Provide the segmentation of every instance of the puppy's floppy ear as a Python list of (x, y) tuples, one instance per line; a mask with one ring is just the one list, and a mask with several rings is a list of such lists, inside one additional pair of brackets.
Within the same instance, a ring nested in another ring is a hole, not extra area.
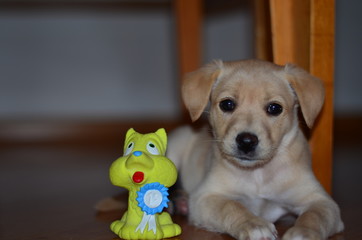
[(290, 85), (295, 92), (297, 96), (301, 109), (303, 116), (308, 127), (311, 128), (323, 105), (324, 101), (325, 92), (323, 84), (321, 80), (311, 75), (306, 71), (296, 66), (288, 63), (285, 67), (285, 71), (287, 74), (287, 79)]
[(182, 83), (182, 95), (183, 101), (186, 107), (190, 114), (192, 121), (196, 121), (201, 115), (208, 103), (211, 91), (213, 86), (221, 71), (222, 65), (222, 61), (215, 61), (212, 63), (208, 64), (197, 70), (188, 74), (183, 78)]

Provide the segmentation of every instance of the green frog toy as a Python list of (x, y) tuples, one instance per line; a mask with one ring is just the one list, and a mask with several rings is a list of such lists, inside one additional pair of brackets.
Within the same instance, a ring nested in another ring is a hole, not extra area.
[(124, 155), (113, 162), (110, 168), (110, 180), (114, 185), (125, 188), (129, 191), (128, 208), (121, 219), (113, 222), (110, 229), (121, 238), (126, 239), (158, 239), (174, 237), (181, 234), (181, 230), (180, 226), (174, 223), (168, 213), (162, 210), (168, 206), (168, 188), (176, 182), (177, 176), (177, 171), (175, 166), (172, 161), (165, 156), (167, 144), (167, 136), (164, 129), (160, 129), (153, 133), (145, 134), (139, 134), (132, 128), (127, 131), (124, 147)]

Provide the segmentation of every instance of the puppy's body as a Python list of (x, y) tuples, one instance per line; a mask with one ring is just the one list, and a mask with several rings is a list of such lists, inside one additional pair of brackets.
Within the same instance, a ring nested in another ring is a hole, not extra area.
[(298, 125), (298, 109), (300, 105), (306, 124), (311, 127), (323, 103), (323, 88), (319, 80), (300, 69), (293, 66), (282, 67), (262, 61), (250, 60), (230, 63), (216, 62), (190, 74), (184, 81), (183, 98), (193, 120), (198, 119), (210, 100), (209, 118), (211, 131), (206, 128), (197, 133), (188, 127), (180, 128), (171, 135), (168, 150), (169, 156), (180, 170), (181, 181), (185, 190), (190, 194), (189, 209), (190, 219), (193, 223), (215, 231), (228, 233), (239, 239), (274, 239), (277, 235), (273, 223), (289, 211), (299, 216), (294, 227), (287, 232), (282, 239), (324, 239), (333, 234), (343, 230), (343, 226), (338, 207), (316, 180), (311, 169), (308, 143)]

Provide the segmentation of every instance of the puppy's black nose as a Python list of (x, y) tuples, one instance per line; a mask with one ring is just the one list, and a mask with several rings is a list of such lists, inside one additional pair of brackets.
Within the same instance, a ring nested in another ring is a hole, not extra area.
[(238, 149), (242, 151), (246, 154), (247, 154), (250, 152), (254, 151), (257, 146), (259, 142), (258, 137), (252, 133), (244, 132), (237, 135), (236, 140), (237, 145)]

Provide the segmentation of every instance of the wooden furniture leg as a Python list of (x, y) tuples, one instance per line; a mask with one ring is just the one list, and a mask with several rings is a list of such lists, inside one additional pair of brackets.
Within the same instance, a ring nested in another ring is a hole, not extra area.
[(310, 141), (312, 153), (314, 171), (318, 179), (328, 192), (331, 193), (332, 167), (332, 151), (333, 129), (333, 98), (334, 44), (334, 0), (312, 0), (306, 1), (274, 0), (270, 0), (273, 52), (274, 62), (278, 64), (284, 64), (288, 62), (294, 63), (304, 68), (323, 80), (326, 88), (326, 93), (325, 104), (313, 130)]
[(311, 31), (310, 72), (324, 81), (326, 92), (324, 108), (323, 108), (319, 119), (316, 123), (310, 142), (311, 142), (313, 158), (313, 168), (315, 169), (317, 177), (325, 187), (327, 191), (331, 193), (332, 187), (332, 165), (333, 143), (333, 97), (334, 87), (333, 83), (334, 75), (334, 25), (335, 21), (334, 16), (334, 0), (313, 0), (311, 3)]
[[(202, 12), (203, 0), (174, 0), (174, 10), (176, 19), (178, 46), (179, 72), (179, 76), (183, 76), (187, 73), (195, 70), (200, 67), (201, 63), (202, 55), (201, 49), (202, 29)], [(182, 113), (182, 117), (184, 122), (189, 122), (189, 115), (186, 109), (182, 103), (181, 105)]]
[(203, 0), (174, 0), (174, 8), (176, 19), (178, 42), (178, 48), (180, 76), (182, 76), (187, 73), (195, 70), (200, 67), (202, 55), (201, 51), (202, 27), (202, 12)]
[(254, 31), (255, 53), (255, 57), (262, 60), (269, 61), (273, 61), (272, 47), (271, 40), (271, 26), (270, 11), (269, 0), (253, 0), (254, 23)]

